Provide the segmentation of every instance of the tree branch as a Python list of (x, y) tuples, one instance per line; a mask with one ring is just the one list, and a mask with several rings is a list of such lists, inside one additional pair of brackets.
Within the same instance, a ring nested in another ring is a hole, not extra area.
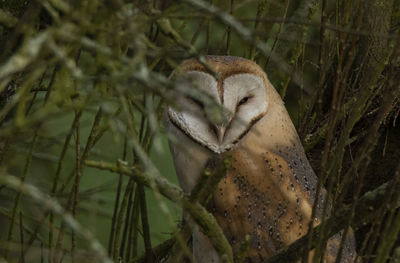
[[(169, 182), (164, 178), (157, 176), (150, 176), (147, 174), (142, 173), (138, 167), (129, 167), (121, 162), (116, 165), (108, 162), (87, 160), (85, 164), (90, 167), (96, 168), (130, 176), (139, 183), (140, 183), (147, 187), (154, 187), (163, 195), (170, 200), (181, 205), (190, 215), (193, 219), (201, 228), (205, 235), (209, 237), (211, 242), (218, 253), (225, 261), (233, 263), (233, 254), (232, 249), (224, 234), (218, 224), (213, 215), (206, 210), (197, 199), (193, 200), (190, 196), (185, 193), (177, 186)], [(204, 196), (203, 191), (200, 196)]]

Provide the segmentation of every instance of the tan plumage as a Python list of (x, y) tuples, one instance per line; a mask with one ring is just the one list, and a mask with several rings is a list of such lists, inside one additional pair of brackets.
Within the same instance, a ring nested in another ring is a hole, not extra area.
[[(196, 99), (183, 96), (177, 97), (177, 102), (182, 104), (184, 110), (178, 110), (168, 107), (166, 111), (166, 127), (188, 151), (179, 150), (179, 145), (170, 143), (178, 178), (184, 190), (188, 192), (193, 189), (207, 162), (216, 155), (232, 155), (232, 166), (218, 186), (208, 207), (214, 215), (236, 253), (246, 235), (251, 234), (250, 246), (246, 256), (246, 262), (262, 262), (273, 254), (280, 248), (291, 243), (306, 233), (311, 215), (317, 179), (305, 155), (296, 131), (279, 96), (260, 67), (251, 61), (236, 57), (207, 56), (207, 63), (221, 76), (217, 82), (197, 60), (187, 60), (182, 63), (183, 77), (189, 77), (196, 86), (218, 102), (230, 113), (221, 114), (227, 119), (219, 123), (210, 121), (206, 106)], [(194, 226), (193, 239), (193, 249), (197, 262), (220, 262), (208, 239)], [(355, 255), (353, 240), (350, 238), (346, 245), (342, 262), (351, 262)], [(325, 258), (325, 262), (333, 262), (339, 235), (333, 238)], [(315, 225), (320, 222), (316, 218)]]

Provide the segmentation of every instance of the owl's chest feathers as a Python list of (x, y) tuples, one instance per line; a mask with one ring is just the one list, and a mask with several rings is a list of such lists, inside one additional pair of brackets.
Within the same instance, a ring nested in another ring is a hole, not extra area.
[[(213, 198), (210, 208), (231, 244), (236, 252), (248, 233), (251, 237), (249, 255), (265, 258), (281, 247), (290, 243), (306, 233), (312, 209), (311, 195), (296, 173), (296, 169), (282, 156), (266, 150), (260, 154), (239, 148), (232, 152), (232, 167), (219, 184)], [(315, 176), (311, 170), (307, 176)]]

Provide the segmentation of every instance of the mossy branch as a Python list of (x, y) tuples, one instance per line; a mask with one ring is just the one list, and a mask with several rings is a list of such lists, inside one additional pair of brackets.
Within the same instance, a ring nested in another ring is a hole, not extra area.
[(112, 172), (126, 175), (131, 177), (139, 183), (147, 187), (154, 187), (163, 195), (170, 200), (181, 205), (190, 215), (196, 223), (200, 226), (202, 230), (210, 239), (214, 247), (221, 257), (226, 259), (227, 262), (233, 262), (233, 256), (232, 249), (213, 215), (208, 212), (198, 201), (191, 199), (189, 195), (185, 193), (177, 186), (170, 183), (167, 179), (157, 176), (145, 174), (137, 167), (130, 167), (120, 162), (116, 164), (100, 161), (87, 160), (85, 164), (89, 167), (97, 168), (103, 170), (107, 170)]
[(2, 24), (10, 28), (12, 28), (18, 21), (18, 19), (11, 14), (1, 9), (0, 10), (0, 24)]

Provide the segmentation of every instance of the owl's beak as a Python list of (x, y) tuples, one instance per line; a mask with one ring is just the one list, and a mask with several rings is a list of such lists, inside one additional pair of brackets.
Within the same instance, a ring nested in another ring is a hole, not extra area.
[(217, 127), (217, 136), (220, 144), (222, 144), (222, 143), (224, 139), (226, 128), (225, 126), (220, 126), (222, 127)]
[(224, 140), (226, 131), (227, 129), (230, 125), (230, 123), (232, 120), (233, 115), (228, 113), (229, 112), (224, 112), (222, 121), (221, 121), (217, 123), (211, 124), (211, 127), (218, 140), (219, 144), (222, 144)]
[(215, 125), (211, 125), (211, 127), (215, 135), (216, 136), (219, 143), (222, 144), (222, 143), (224, 139), (226, 128), (226, 126)]

